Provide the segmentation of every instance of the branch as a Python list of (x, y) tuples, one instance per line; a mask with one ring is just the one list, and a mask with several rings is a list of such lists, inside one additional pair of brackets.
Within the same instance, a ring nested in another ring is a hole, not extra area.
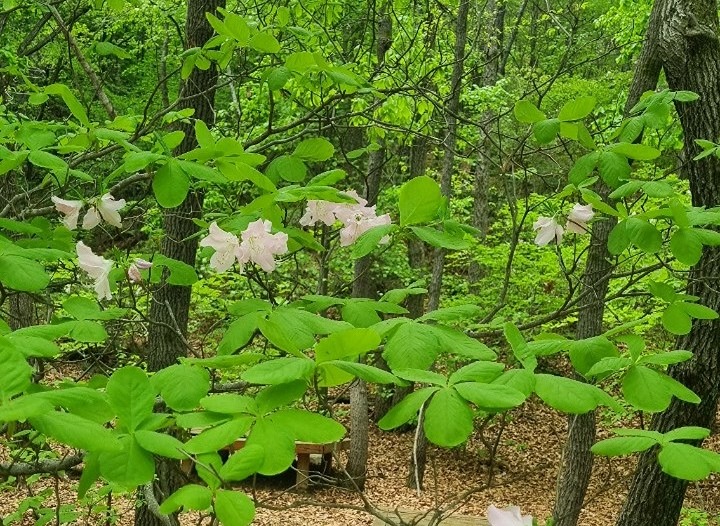
[(154, 494), (152, 482), (142, 485), (142, 491), (147, 507), (154, 516), (165, 526), (173, 526), (169, 516), (162, 513), (158, 502)]
[(20, 463), (14, 462), (4, 463), (0, 463), (0, 476), (6, 477), (11, 476), (17, 477), (20, 476), (28, 476), (43, 473), (55, 473), (69, 469), (78, 465), (83, 461), (83, 454), (75, 454), (59, 460), (39, 460), (33, 463)]

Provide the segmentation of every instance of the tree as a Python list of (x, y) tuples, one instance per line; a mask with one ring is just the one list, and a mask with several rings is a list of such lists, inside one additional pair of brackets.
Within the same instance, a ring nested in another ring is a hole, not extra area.
[[(692, 160), (700, 151), (695, 140), (715, 140), (720, 134), (720, 43), (718, 39), (718, 6), (716, 1), (690, 0), (655, 0), (643, 47), (643, 74), (652, 78), (660, 65), (664, 71), (670, 89), (693, 91), (701, 97), (695, 103), (676, 103), (684, 135), (683, 162), (678, 171), (689, 180), (693, 206), (715, 207), (720, 204), (720, 158), (713, 156)], [(701, 397), (702, 403), (693, 405), (674, 399), (668, 409), (653, 419), (651, 428), (663, 432), (682, 426), (710, 427), (715, 417), (720, 391), (720, 320), (696, 321), (688, 335), (677, 340), (677, 348), (693, 351), (693, 359), (671, 367), (670, 374)], [(639, 526), (648, 524), (670, 526), (677, 523), (688, 482), (664, 474), (655, 458), (655, 450), (650, 450), (641, 456), (619, 519), (618, 526)], [(691, 270), (688, 280), (688, 293), (699, 297), (701, 304), (720, 311), (720, 294), (714, 284), (720, 272), (720, 250), (716, 247), (704, 247), (700, 262)]]

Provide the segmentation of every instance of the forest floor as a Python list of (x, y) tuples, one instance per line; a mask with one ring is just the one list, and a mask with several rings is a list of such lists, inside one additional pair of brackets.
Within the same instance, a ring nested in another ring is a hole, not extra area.
[[(383, 509), (427, 510), (452, 503), (464, 493), (468, 493), (457, 513), (483, 517), (489, 504), (500, 506), (517, 505), (543, 522), (551, 512), (561, 451), (567, 428), (566, 418), (536, 401), (531, 401), (511, 413), (498, 443), (493, 480), (488, 488), (489, 464), (485, 447), (477, 434), (463, 446), (450, 450), (428, 447), (428, 467), (424, 492), (405, 487), (415, 432), (387, 433), (371, 427), (369, 472), (365, 492), (366, 502)], [(254, 524), (262, 526), (356, 526), (373, 524), (373, 516), (359, 509), (366, 505), (355, 493), (334, 487), (313, 485), (307, 493), (296, 493), (289, 490), (295, 474), (289, 473), (272, 480), (264, 480), (256, 486), (254, 493), (260, 505)], [(635, 463), (634, 459), (615, 459), (597, 458), (585, 506), (579, 522), (583, 526), (611, 526), (620, 510)], [(715, 516), (720, 515), (720, 476), (714, 475), (710, 479), (690, 486), (685, 506), (702, 509)], [(0, 519), (15, 510), (19, 502), (31, 491), (35, 494), (54, 485), (54, 481), (45, 479), (32, 485), (12, 488), (0, 486)], [(118, 526), (132, 525), (133, 503), (131, 499), (115, 500)], [(59, 484), (61, 502), (75, 503), (74, 482), (64, 481)], [(106, 523), (98, 515), (92, 515), (72, 524), (94, 526)], [(705, 445), (720, 452), (720, 435), (715, 434)], [(605, 421), (605, 414), (599, 413), (599, 428), (607, 429), (619, 424)], [(198, 516), (190, 514), (183, 518), (183, 526), (198, 524)], [(9, 524), (36, 525), (28, 512), (24, 521)], [(487, 437), (496, 436), (497, 425), (486, 430)], [(56, 498), (51, 494), (44, 505), (51, 506)], [(0, 461), (5, 461), (7, 451), (0, 450)], [(249, 487), (241, 487), (250, 494), (254, 491)], [(608, 433), (600, 430), (601, 438)]]

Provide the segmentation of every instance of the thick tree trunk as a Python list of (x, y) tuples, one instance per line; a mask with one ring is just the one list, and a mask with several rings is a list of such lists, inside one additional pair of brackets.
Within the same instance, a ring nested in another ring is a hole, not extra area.
[[(716, 1), (698, 0), (657, 0), (654, 5), (644, 46), (655, 52), (664, 69), (670, 89), (694, 91), (701, 99), (693, 103), (677, 103), (684, 134), (684, 154), (688, 162), (682, 165), (680, 171), (689, 180), (693, 205), (711, 207), (720, 205), (720, 159), (712, 155), (699, 161), (690, 161), (699, 151), (695, 139), (716, 139), (720, 134), (720, 44), (718, 40), (718, 6)], [(715, 417), (720, 389), (720, 320), (704, 321), (695, 320), (690, 334), (678, 340), (678, 347), (694, 352), (691, 360), (669, 368), (670, 375), (695, 392), (703, 401), (697, 405), (687, 404), (674, 398), (667, 410), (653, 418), (652, 428), (662, 432), (681, 426), (711, 427)], [(641, 455), (617, 526), (673, 526), (677, 523), (688, 483), (663, 474), (656, 459), (656, 451), (652, 450)], [(701, 260), (690, 272), (688, 293), (699, 297), (699, 303), (720, 311), (720, 292), (716, 286), (720, 272), (720, 249), (705, 247)]]
[[(189, 315), (191, 287), (171, 285), (163, 282), (155, 292), (150, 312), (149, 347), (147, 362), (149, 371), (156, 371), (174, 364), (187, 353), (187, 330)], [(161, 251), (163, 255), (195, 266), (198, 239), (192, 235), (198, 230), (193, 220), (201, 215), (204, 195), (201, 191), (192, 191), (180, 206), (165, 211), (163, 219), (164, 237)], [(210, 126), (214, 124), (214, 102), (217, 79), (217, 71), (213, 68), (202, 70), (195, 68), (185, 82), (180, 95), (180, 108), (194, 108), (193, 118), (201, 120)], [(201, 47), (215, 34), (204, 13), (208, 12), (215, 13), (219, 7), (225, 7), (225, 0), (188, 0), (186, 23), (186, 49)], [(179, 477), (177, 462), (161, 461), (158, 465), (158, 477), (154, 487), (156, 499), (161, 502), (178, 487)], [(136, 510), (135, 526), (163, 526), (163, 522), (151, 512), (144, 504)], [(196, 148), (197, 144), (193, 124), (181, 125), (186, 137), (174, 153), (181, 154)]]

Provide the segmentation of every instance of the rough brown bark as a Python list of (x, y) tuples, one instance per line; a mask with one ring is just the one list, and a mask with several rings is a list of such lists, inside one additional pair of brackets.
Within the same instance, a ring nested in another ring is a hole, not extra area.
[[(163, 282), (155, 292), (150, 311), (149, 348), (147, 359), (148, 370), (155, 371), (170, 366), (187, 353), (187, 333), (191, 287), (171, 285)], [(198, 243), (197, 237), (193, 237), (198, 228), (192, 220), (201, 216), (204, 195), (201, 190), (191, 192), (180, 206), (165, 211), (163, 218), (164, 237), (161, 251), (163, 255), (194, 266)], [(181, 91), (179, 108), (194, 108), (193, 118), (201, 120), (211, 127), (214, 123), (214, 102), (217, 79), (217, 69), (202, 70), (195, 68), (185, 82)], [(215, 33), (205, 17), (206, 12), (216, 13), (219, 7), (225, 7), (225, 0), (188, 0), (186, 22), (186, 48), (202, 47)], [(157, 478), (154, 489), (156, 499), (161, 502), (179, 486), (180, 476), (176, 462), (162, 461), (158, 463)], [(136, 508), (135, 526), (163, 526), (163, 521), (151, 512), (146, 505)], [(174, 153), (178, 155), (194, 149), (197, 145), (193, 124), (184, 124), (180, 127), (185, 133), (184, 140)], [(176, 525), (177, 519), (171, 518)]]
[[(655, 52), (664, 69), (670, 90), (689, 90), (698, 94), (701, 100), (688, 104), (678, 103), (677, 108), (684, 134), (684, 157), (689, 160), (700, 152), (694, 140), (720, 137), (720, 44), (718, 40), (718, 6), (716, 1), (698, 0), (657, 0), (654, 5), (644, 45)], [(694, 355), (691, 360), (670, 368), (669, 374), (695, 392), (703, 401), (698, 405), (687, 404), (674, 398), (666, 411), (657, 415), (652, 422), (652, 428), (662, 432), (681, 426), (711, 427), (715, 417), (720, 390), (720, 320), (694, 322), (690, 333), (678, 341), (678, 348), (690, 350)], [(672, 526), (677, 524), (688, 483), (668, 476), (662, 472), (656, 459), (656, 450), (641, 455), (617, 526)], [(688, 161), (679, 170), (689, 180), (693, 205), (711, 207), (720, 205), (720, 159), (711, 156), (699, 161)], [(690, 272), (688, 292), (699, 297), (699, 303), (720, 311), (720, 293), (716, 286), (720, 272), (720, 249), (705, 247), (701, 260)]]

